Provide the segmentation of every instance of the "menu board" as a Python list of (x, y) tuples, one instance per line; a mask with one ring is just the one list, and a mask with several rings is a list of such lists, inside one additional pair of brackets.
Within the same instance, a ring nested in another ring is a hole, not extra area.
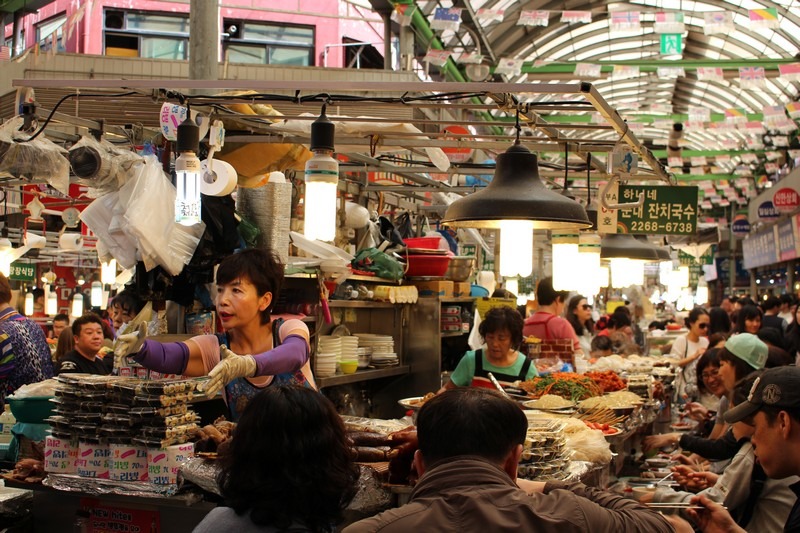
[(694, 235), (697, 231), (697, 210), (699, 189), (695, 186), (624, 185), (616, 184), (606, 191), (605, 200), (607, 204), (623, 204), (636, 203), (642, 195), (644, 199), (643, 205), (630, 209), (608, 209), (601, 206), (598, 216), (598, 232), (604, 233), (656, 234), (667, 235)]

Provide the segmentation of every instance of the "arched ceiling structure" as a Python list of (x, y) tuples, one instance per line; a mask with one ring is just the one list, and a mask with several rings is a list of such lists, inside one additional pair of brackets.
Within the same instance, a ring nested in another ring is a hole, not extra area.
[[(461, 8), (460, 29), (434, 32), (442, 48), (455, 53), (474, 51), (478, 39), (486, 63), (494, 67), (501, 58), (523, 59), (525, 63), (519, 76), (493, 75), (496, 81), (551, 83), (589, 81), (595, 85), (606, 100), (631, 123), (640, 123), (636, 136), (655, 151), (665, 148), (672, 123), (687, 123), (690, 106), (710, 109), (712, 122), (725, 122), (725, 110), (736, 108), (744, 110), (749, 121), (762, 121), (764, 106), (782, 106), (800, 100), (800, 82), (780, 77), (778, 65), (800, 62), (800, 0), (752, 1), (635, 0), (628, 2), (603, 2), (579, 0), (542, 1), (496, 0), (416, 0), (425, 21), (432, 21), (435, 8)], [(685, 128), (682, 141), (685, 154), (720, 154), (720, 164), (706, 171), (714, 175), (731, 176), (736, 165), (742, 165), (736, 154), (758, 147), (758, 142), (765, 142), (764, 151), (770, 151), (769, 135), (748, 135), (742, 127), (724, 128), (707, 123), (699, 126), (696, 121)], [(657, 12), (684, 13), (683, 49), (681, 54), (661, 56), (659, 33), (654, 32)], [(705, 13), (722, 11), (732, 13), (733, 29), (725, 33), (705, 35)], [(640, 12), (641, 27), (634, 31), (615, 31), (610, 24), (612, 12)], [(753, 28), (748, 11), (766, 8), (777, 9), (779, 28)], [(766, 79), (764, 86), (757, 88), (742, 87), (738, 67), (764, 67)], [(518, 25), (521, 11), (549, 10), (547, 27)], [(580, 79), (574, 73), (576, 63), (602, 64), (601, 78)], [(591, 11), (592, 23), (561, 23), (562, 12), (567, 11)], [(610, 74), (615, 65), (639, 66), (639, 73), (633, 79), (616, 79)], [(722, 81), (698, 80), (698, 67), (722, 67)], [(478, 15), (481, 9), (503, 10), (502, 20), (487, 22)], [(666, 77), (657, 75), (658, 67), (684, 67), (684, 76)], [(654, 111), (652, 104), (672, 104), (672, 114)], [(557, 106), (552, 111), (539, 114), (554, 123), (559, 120)], [(613, 132), (598, 130), (597, 136), (611, 136)], [(547, 101), (548, 97), (539, 95), (531, 101)], [(725, 155), (733, 155), (732, 161), (727, 163)], [(586, 121), (594, 120), (587, 112)]]

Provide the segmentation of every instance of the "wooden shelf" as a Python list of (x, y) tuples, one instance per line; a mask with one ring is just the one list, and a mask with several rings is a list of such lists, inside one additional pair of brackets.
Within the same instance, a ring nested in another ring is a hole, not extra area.
[(454, 297), (450, 298), (440, 298), (440, 302), (444, 304), (453, 303), (474, 303), (477, 298), (469, 297)]
[(323, 388), (328, 387), (364, 381), (408, 374), (411, 368), (407, 365), (398, 366), (376, 369), (360, 369), (352, 374), (344, 374), (321, 378), (315, 378), (319, 388)]
[(451, 337), (459, 337), (467, 334), (470, 332), (441, 332), (440, 335), (442, 338)]
[(329, 300), (329, 308), (369, 308), (373, 309), (382, 308), (393, 308), (401, 304), (393, 304), (389, 302), (366, 300)]

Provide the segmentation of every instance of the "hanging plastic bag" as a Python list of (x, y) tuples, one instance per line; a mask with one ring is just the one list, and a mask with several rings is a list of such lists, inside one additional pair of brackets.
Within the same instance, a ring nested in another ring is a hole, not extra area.
[(359, 251), (351, 263), (354, 268), (365, 271), (372, 272), (377, 276), (385, 279), (400, 280), (404, 274), (404, 267), (400, 262), (386, 254), (375, 248), (369, 248)]
[(394, 218), (394, 225), (397, 231), (402, 239), (413, 238), (415, 234), (410, 214), (408, 212), (404, 212)]

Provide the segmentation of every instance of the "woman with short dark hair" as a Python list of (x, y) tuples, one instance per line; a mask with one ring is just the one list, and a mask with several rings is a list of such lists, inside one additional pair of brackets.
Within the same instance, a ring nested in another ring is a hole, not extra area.
[(518, 350), (523, 338), (523, 319), (517, 310), (506, 306), (491, 308), (483, 318), (478, 330), (485, 343), (481, 349), (466, 352), (451, 375), (450, 380), (441, 390), (450, 389), (460, 386), (495, 388), (488, 374), (491, 373), (501, 385), (509, 386), (518, 380), (523, 381), (538, 376), (535, 364)]
[(756, 334), (762, 326), (762, 312), (760, 308), (754, 305), (745, 305), (737, 312), (736, 333), (745, 333)]
[(195, 528), (194, 533), (233, 531), (238, 533), (292, 531), (331, 532), (342, 518), (342, 513), (356, 493), (359, 470), (353, 461), (343, 422), (329, 400), (322, 395), (303, 387), (284, 385), (266, 389), (251, 400), (235, 430), (230, 445), (220, 456), (222, 467), (217, 479), (226, 507), (217, 507)]
[(195, 336), (183, 342), (163, 343), (144, 338), (144, 330), (119, 336), (115, 345), (115, 354), (121, 364), (128, 355), (144, 367), (164, 373), (191, 376), (211, 376), (204, 389), (211, 396), (222, 390), (230, 410), (232, 419), (236, 420), (249, 400), (261, 390), (271, 385), (290, 383), (316, 388), (309, 362), (309, 332), (305, 323), (296, 319), (285, 320), (272, 317), (271, 311), (280, 293), (283, 281), (284, 267), (272, 252), (261, 249), (245, 249), (226, 258), (220, 263), (216, 275), (217, 294), (216, 310), (225, 330), (224, 334)]

